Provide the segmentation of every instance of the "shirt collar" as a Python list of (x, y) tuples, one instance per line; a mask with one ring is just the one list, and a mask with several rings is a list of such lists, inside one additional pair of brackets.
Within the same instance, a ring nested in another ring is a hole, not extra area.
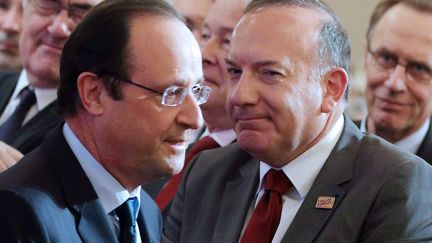
[(42, 89), (40, 88), (32, 87), (29, 83), (27, 73), (24, 69), (20, 75), (15, 89), (13, 94), (12, 95), (12, 99), (13, 99), (17, 98), (19, 94), (22, 90), (23, 89), (28, 86), (32, 89), (34, 89), (36, 100), (37, 107), (39, 111), (43, 109), (57, 99), (57, 88)]
[(137, 187), (130, 193), (106, 170), (90, 153), (78, 139), (70, 128), (66, 122), (63, 127), (63, 133), (70, 147), (90, 181), (106, 214), (108, 214), (126, 201), (130, 197), (137, 197), (140, 205), (140, 193), (141, 187)]
[[(413, 133), (404, 138), (401, 139), (393, 144), (399, 148), (403, 150), (411, 153), (416, 154), (423, 141), (427, 134), (429, 126), (430, 126), (430, 119), (427, 119), (419, 129)], [(361, 120), (360, 129), (363, 132), (367, 132), (366, 123), (367, 118), (366, 117)]]
[(23, 89), (27, 87), (29, 85), (28, 82), (27, 78), (26, 73), (25, 71), (22, 71), (18, 79), (17, 83), (15, 87), (15, 89), (11, 97), (11, 100), (18, 99), (19, 99), (19, 95)]
[(212, 138), (222, 147), (226, 146), (230, 144), (236, 139), (236, 135), (233, 129), (231, 129), (209, 133), (210, 132), (206, 129), (205, 135), (209, 135)]
[[(307, 194), (312, 186), (313, 183), (337, 142), (342, 132), (344, 124), (344, 117), (340, 116), (336, 123), (324, 137), (319, 142), (296, 158), (281, 168), (292, 183), (298, 196), (303, 199)], [(262, 186), (262, 182), (265, 175), (272, 167), (264, 162), (260, 162), (260, 189)]]

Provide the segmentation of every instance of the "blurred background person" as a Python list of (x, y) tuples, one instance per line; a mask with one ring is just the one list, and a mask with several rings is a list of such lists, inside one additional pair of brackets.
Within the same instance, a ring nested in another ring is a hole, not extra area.
[(0, 161), (0, 170), (15, 164), (16, 152), (26, 154), (42, 143), (47, 132), (63, 121), (54, 109), (56, 104), (57, 90), (60, 78), (59, 69), (60, 57), (64, 44), (72, 31), (89, 10), (93, 6), (102, 0), (23, 0), (23, 16), (22, 29), (19, 41), (19, 50), (23, 68), (20, 73), (12, 74), (4, 74), (0, 76), (0, 142), (0, 153), (7, 153), (16, 148), (15, 155), (0, 155), (0, 158), (8, 158), (8, 161)]
[(21, 67), (18, 48), (18, 44), (19, 34), (21, 30), (22, 12), (22, 4), (21, 0), (0, 0), (0, 72), (16, 72), (20, 71)]
[(362, 131), (378, 135), (402, 149), (418, 155), (428, 162), (432, 164), (432, 130), (430, 118), (432, 114), (432, 33), (424, 30), (432, 29), (432, 0), (383, 0), (378, 3), (371, 17), (365, 43), (365, 67), (367, 84), (366, 89), (366, 97), (368, 112), (367, 116), (359, 125)]
[(173, 0), (175, 9), (180, 12), (184, 19), (187, 26), (192, 31), (199, 44), (201, 41), (201, 32), (203, 25), (205, 17), (206, 18), (209, 11), (215, 0)]

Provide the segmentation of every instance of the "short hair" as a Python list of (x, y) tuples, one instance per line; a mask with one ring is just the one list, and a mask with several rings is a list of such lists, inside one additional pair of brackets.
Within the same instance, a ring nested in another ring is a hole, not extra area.
[(366, 33), (366, 37), (369, 42), (370, 42), (372, 33), (377, 24), (382, 17), (389, 9), (398, 4), (402, 4), (406, 6), (410, 7), (418, 11), (432, 14), (432, 1), (430, 0), (383, 0), (378, 3), (378, 4), (373, 11), (373, 12), (370, 18), (369, 26)]
[(129, 65), (128, 61), (129, 56), (128, 49), (130, 23), (133, 18), (144, 15), (165, 17), (178, 19), (181, 22), (179, 15), (170, 4), (162, 0), (105, 0), (91, 9), (81, 22), (77, 26), (69, 38), (64, 47), (62, 52), (60, 64), (60, 84), (58, 92), (58, 112), (64, 116), (74, 116), (82, 105), (77, 88), (77, 80), (80, 74), (87, 71), (94, 73), (103, 80), (105, 87), (113, 99), (119, 100), (123, 98), (119, 86), (122, 79), (129, 79), (128, 69)]
[[(340, 67), (346, 70), (349, 76), (350, 70), (351, 54), (350, 41), (347, 33), (335, 13), (327, 4), (320, 0), (252, 0), (246, 8), (244, 12), (245, 14), (256, 11), (261, 8), (275, 5), (286, 6), (293, 6), (321, 10), (327, 14), (330, 18), (329, 20), (324, 20), (321, 26), (318, 43), (319, 46), (316, 58), (318, 66), (318, 70), (312, 75), (316, 78), (322, 77), (326, 73), (333, 68)], [(348, 100), (349, 93), (351, 86), (351, 82), (348, 77), (348, 84), (345, 93), (345, 100)]]

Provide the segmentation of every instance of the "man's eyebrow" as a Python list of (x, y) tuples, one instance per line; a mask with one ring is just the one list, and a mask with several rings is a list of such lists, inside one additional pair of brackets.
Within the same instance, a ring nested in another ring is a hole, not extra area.
[(233, 66), (240, 66), (238, 65), (233, 61), (227, 58), (224, 59), (227, 64)]

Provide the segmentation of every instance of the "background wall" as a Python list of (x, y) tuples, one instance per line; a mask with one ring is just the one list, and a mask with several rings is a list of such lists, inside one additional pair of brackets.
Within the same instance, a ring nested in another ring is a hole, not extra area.
[(352, 48), (352, 77), (353, 87), (349, 106), (347, 112), (353, 119), (359, 119), (364, 116), (366, 111), (363, 96), (365, 85), (365, 79), (363, 65), (364, 49), (363, 44), (364, 38), (372, 11), (378, 1), (376, 0), (325, 0), (339, 16), (343, 24), (347, 30), (350, 37)]

